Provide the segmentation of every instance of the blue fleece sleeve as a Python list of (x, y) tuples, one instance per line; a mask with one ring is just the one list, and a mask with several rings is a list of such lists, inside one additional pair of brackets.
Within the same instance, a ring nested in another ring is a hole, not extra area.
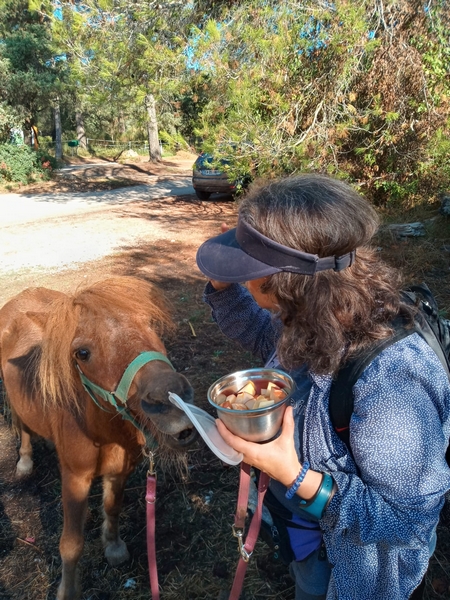
[(205, 289), (203, 299), (212, 308), (212, 316), (224, 335), (240, 344), (244, 349), (249, 351), (255, 356), (266, 362), (272, 353), (274, 349), (281, 330), (281, 322), (275, 319), (270, 312), (258, 306), (249, 292), (242, 286), (234, 283), (224, 290), (218, 291), (208, 282)]

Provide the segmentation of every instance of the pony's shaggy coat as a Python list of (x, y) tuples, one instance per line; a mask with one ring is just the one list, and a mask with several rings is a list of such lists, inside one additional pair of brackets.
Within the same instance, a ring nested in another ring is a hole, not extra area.
[(115, 390), (126, 368), (139, 354), (149, 351), (166, 354), (160, 336), (173, 327), (168, 305), (160, 291), (146, 281), (129, 277), (115, 277), (79, 290), (71, 296), (42, 288), (30, 288), (13, 298), (0, 309), (0, 370), (14, 420), (21, 436), (17, 474), (23, 477), (33, 470), (31, 434), (35, 433), (52, 441), (57, 451), (61, 473), (64, 526), (60, 541), (62, 576), (56, 600), (76, 600), (82, 593), (76, 573), (83, 546), (83, 531), (90, 485), (95, 477), (102, 476), (104, 487), (104, 510), (103, 539), (107, 561), (114, 566), (129, 558), (126, 546), (119, 536), (118, 521), (126, 479), (140, 459), (148, 438), (182, 452), (195, 441), (195, 434), (186, 415), (168, 401), (168, 391), (175, 392), (186, 401), (193, 401), (193, 391), (188, 381), (158, 356), (138, 369), (130, 386), (126, 405), (130, 415), (141, 428), (124, 419), (101, 397), (94, 402), (82, 386), (79, 370), (92, 382), (110, 392)]

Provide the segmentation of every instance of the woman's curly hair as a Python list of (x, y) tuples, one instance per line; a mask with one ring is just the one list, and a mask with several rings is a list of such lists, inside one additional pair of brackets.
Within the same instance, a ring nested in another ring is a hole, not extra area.
[(413, 310), (401, 302), (400, 291), (402, 282), (398, 272), (383, 262), (369, 244), (379, 225), (378, 215), (367, 200), (344, 182), (320, 174), (303, 174), (252, 187), (241, 203), (239, 210), (240, 217), (264, 235), (283, 245), (321, 257), (341, 256), (356, 249), (356, 258), (351, 266), (339, 272), (328, 270), (317, 273), (313, 276), (284, 272), (273, 274), (261, 287), (261, 291), (274, 295), (280, 308), (280, 316), (284, 325), (278, 345), (278, 356), (285, 369), (305, 362), (317, 374), (335, 373), (345, 361), (376, 340), (387, 337), (392, 333), (391, 320), (401, 313), (412, 323)]

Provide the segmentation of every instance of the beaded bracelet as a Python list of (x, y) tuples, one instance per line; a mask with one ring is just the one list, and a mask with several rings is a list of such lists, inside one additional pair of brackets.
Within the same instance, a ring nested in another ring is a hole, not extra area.
[(309, 461), (304, 461), (302, 468), (299, 473), (297, 477), (292, 485), (285, 494), (286, 499), (292, 499), (303, 481), (306, 475), (306, 474), (310, 467)]

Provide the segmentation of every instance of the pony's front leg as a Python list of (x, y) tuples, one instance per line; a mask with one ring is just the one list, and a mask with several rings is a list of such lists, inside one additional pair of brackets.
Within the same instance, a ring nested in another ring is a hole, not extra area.
[(33, 467), (31, 436), (29, 432), (24, 429), (22, 425), (20, 425), (20, 445), (19, 452), (20, 458), (16, 466), (16, 477), (23, 477), (28, 475), (32, 473)]
[(92, 480), (90, 476), (79, 477), (73, 474), (66, 468), (62, 467), (62, 495), (64, 518), (63, 531), (60, 540), (60, 552), (62, 560), (62, 576), (57, 595), (57, 600), (78, 600), (81, 595), (81, 591), (77, 573), (77, 565), (83, 550), (84, 540), (84, 526), (86, 515), (88, 496)]
[(103, 501), (104, 511), (103, 534), (102, 538), (105, 549), (105, 556), (108, 562), (112, 566), (116, 566), (128, 560), (129, 554), (125, 542), (119, 537), (119, 518), (122, 507), (124, 489), (128, 474), (120, 474), (111, 475), (103, 475)]

